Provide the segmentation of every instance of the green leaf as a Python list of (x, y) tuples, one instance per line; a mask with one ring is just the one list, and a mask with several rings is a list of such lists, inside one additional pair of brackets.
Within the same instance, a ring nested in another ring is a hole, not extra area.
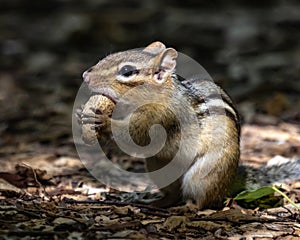
[(246, 202), (251, 202), (262, 198), (263, 197), (267, 196), (271, 194), (274, 194), (275, 190), (270, 186), (266, 186), (253, 190), (247, 190), (240, 193), (234, 198), (234, 200), (239, 201), (239, 200), (243, 200)]

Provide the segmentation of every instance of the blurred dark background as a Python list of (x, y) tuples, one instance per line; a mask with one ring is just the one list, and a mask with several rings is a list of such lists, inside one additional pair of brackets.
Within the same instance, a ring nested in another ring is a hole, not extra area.
[(245, 122), (252, 122), (256, 115), (261, 114), (285, 121), (298, 122), (300, 117), (300, 80), (300, 2), (296, 0), (268, 0), (254, 1), (248, 0), (178, 1), (155, 1), (126, 0), (121, 1), (101, 0), (1, 0), (0, 5), (0, 62), (0, 145), (10, 145), (22, 148), (21, 143), (36, 142), (47, 144), (61, 145), (72, 142), (71, 121), (73, 104), (76, 93), (82, 82), (81, 73), (100, 59), (112, 52), (145, 46), (154, 41), (159, 40), (198, 61), (210, 74), (214, 79), (228, 91), (238, 105)]

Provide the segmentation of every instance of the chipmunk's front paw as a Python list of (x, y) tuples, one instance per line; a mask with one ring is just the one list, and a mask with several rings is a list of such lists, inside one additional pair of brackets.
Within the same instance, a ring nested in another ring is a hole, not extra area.
[(98, 131), (100, 130), (102, 131), (108, 128), (110, 124), (110, 117), (106, 114), (100, 109), (92, 108), (89, 109), (91, 110), (87, 113), (81, 113), (81, 123), (84, 124), (91, 124), (91, 129), (94, 130)]
[(81, 107), (76, 109), (75, 111), (75, 115), (77, 122), (80, 126), (83, 124), (82, 119), (84, 105), (81, 105)]

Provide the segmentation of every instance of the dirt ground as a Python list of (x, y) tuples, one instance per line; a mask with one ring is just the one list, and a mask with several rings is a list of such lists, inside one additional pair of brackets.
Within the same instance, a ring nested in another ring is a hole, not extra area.
[[(243, 207), (235, 201), (229, 199), (222, 210), (199, 210), (191, 201), (183, 205), (166, 209), (155, 208), (145, 204), (134, 203), (135, 194), (111, 189), (93, 178), (85, 168), (77, 155), (72, 138), (69, 134), (70, 129), (62, 121), (72, 121), (63, 118), (58, 112), (52, 113), (46, 106), (27, 113), (24, 118), (25, 111), (21, 108), (12, 115), (9, 126), (14, 126), (2, 132), (2, 145), (0, 155), (1, 168), (0, 177), (0, 218), (1, 226), (0, 233), (1, 239), (165, 239), (267, 239), (298, 239), (300, 235), (300, 224), (299, 211), (285, 200), (272, 205), (269, 209)], [(300, 125), (292, 121), (284, 122), (275, 117), (255, 115), (251, 124), (244, 124), (242, 130), (241, 147), (242, 153), (241, 162), (257, 169), (265, 168), (266, 163), (272, 159), (283, 159), (290, 162), (293, 158), (299, 158), (300, 152)], [(285, 193), (295, 202), (300, 202), (300, 182), (291, 181), (282, 186)], [(127, 159), (117, 159), (122, 167), (129, 169), (138, 169), (143, 167), (143, 162), (131, 162)], [(54, 125), (47, 125), (41, 120), (49, 118)], [(38, 129), (38, 137), (33, 130), (29, 133), (30, 129)], [(125, 189), (130, 190), (132, 186), (128, 185)], [(63, 105), (61, 111), (66, 112)], [(17, 128), (24, 128), (23, 132)]]

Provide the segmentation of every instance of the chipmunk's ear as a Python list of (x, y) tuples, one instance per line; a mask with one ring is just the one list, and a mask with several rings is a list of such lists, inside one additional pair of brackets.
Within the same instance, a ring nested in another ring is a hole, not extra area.
[(176, 66), (176, 59), (178, 56), (178, 54), (176, 50), (172, 48), (168, 48), (162, 52), (159, 57), (160, 62), (159, 67), (161, 69), (167, 72), (170, 72), (174, 70)]
[(156, 82), (160, 83), (160, 84), (167, 81), (174, 70), (176, 66), (176, 59), (178, 55), (177, 51), (175, 49), (171, 48), (167, 48), (158, 56), (157, 57), (156, 62), (157, 69), (155, 73), (155, 78)]
[(165, 50), (166, 48), (164, 44), (158, 41), (157, 41), (155, 42), (154, 42), (149, 45), (144, 49), (143, 48), (143, 52), (145, 52), (156, 55), (159, 54)]

